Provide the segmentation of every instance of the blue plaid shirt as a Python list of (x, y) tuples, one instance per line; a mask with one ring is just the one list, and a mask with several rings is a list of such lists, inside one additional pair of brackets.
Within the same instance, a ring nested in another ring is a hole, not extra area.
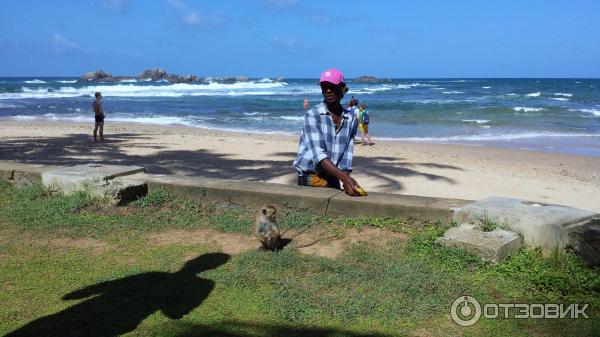
[(330, 113), (324, 103), (321, 103), (306, 112), (304, 120), (304, 127), (300, 137), (298, 154), (293, 166), (298, 170), (300, 175), (305, 171), (310, 171), (315, 172), (317, 164), (328, 157), (340, 170), (350, 172), (352, 171), (352, 164), (354, 143), (353, 139), (356, 134), (358, 122), (354, 114), (344, 109), (342, 115), (342, 123), (337, 133)]

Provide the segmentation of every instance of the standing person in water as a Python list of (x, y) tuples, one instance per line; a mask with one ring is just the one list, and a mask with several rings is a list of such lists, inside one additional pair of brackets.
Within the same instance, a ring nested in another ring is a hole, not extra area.
[(104, 122), (105, 116), (101, 101), (102, 97), (101, 92), (95, 92), (95, 100), (93, 103), (93, 109), (95, 113), (95, 127), (93, 133), (94, 140), (97, 142), (97, 133), (99, 129), (99, 132), (101, 141), (104, 142), (103, 131)]
[(305, 110), (309, 108), (309, 101), (307, 97), (306, 97), (303, 102), (303, 109), (305, 109)]
[(365, 104), (361, 104), (358, 113), (359, 129), (361, 133), (361, 141), (362, 145), (367, 145), (367, 143), (365, 143), (365, 136), (367, 137), (368, 141), (368, 145), (373, 145), (371, 138), (369, 134), (369, 120), (370, 118), (369, 113), (367, 109), (367, 105)]
[(342, 182), (345, 193), (351, 196), (367, 195), (365, 191), (361, 188), (355, 179), (351, 177), (354, 144), (353, 139), (356, 133), (358, 123), (355, 116), (341, 106), (341, 99), (348, 90), (342, 72), (336, 69), (329, 69), (322, 73), (320, 79), (320, 86), (324, 101), (306, 112), (304, 119), (304, 126), (300, 136), (298, 153), (293, 165), (298, 171), (298, 185), (306, 186), (325, 187), (340, 189), (340, 181)]

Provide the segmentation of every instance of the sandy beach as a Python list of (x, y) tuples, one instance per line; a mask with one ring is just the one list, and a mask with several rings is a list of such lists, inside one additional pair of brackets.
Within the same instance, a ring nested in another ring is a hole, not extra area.
[[(165, 126), (130, 123), (108, 123), (105, 127), (106, 143), (94, 143), (92, 136), (93, 125), (89, 123), (32, 120), (24, 121), (4, 119), (0, 121), (0, 160), (56, 165), (74, 165), (92, 162), (119, 164), (132, 164), (144, 166), (149, 173), (189, 175), (229, 179), (261, 181), (289, 184), (295, 184), (297, 172), (290, 166), (297, 152), (298, 136), (228, 132), (181, 126)], [(546, 203), (556, 203), (600, 212), (600, 158), (486, 147), (382, 141), (376, 139), (373, 146), (356, 145), (353, 177), (368, 191), (477, 200), (491, 196), (515, 197)]]

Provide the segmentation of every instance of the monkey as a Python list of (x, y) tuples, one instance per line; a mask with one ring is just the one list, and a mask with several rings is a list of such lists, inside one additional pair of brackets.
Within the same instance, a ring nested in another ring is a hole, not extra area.
[(290, 241), (306, 232), (311, 226), (306, 227), (298, 233), (289, 238), (283, 238), (283, 234), (287, 233), (287, 230), (281, 232), (277, 221), (277, 209), (274, 205), (268, 204), (261, 207), (256, 217), (254, 234), (261, 242), (261, 246), (258, 250), (263, 250), (278, 251), (284, 249), (293, 249), (309, 247), (324, 240), (336, 237), (336, 235), (332, 235), (319, 238), (303, 244), (297, 245), (285, 245)]
[(260, 208), (256, 218), (254, 234), (262, 243), (261, 250), (267, 250), (276, 251), (281, 249), (281, 236), (279, 227), (277, 221), (277, 209), (274, 205), (268, 204)]

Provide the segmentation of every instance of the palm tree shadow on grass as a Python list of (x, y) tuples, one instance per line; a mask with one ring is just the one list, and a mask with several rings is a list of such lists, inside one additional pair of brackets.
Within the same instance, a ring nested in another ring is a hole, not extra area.
[(94, 337), (117, 336), (134, 330), (146, 318), (158, 310), (171, 319), (179, 319), (201, 304), (208, 296), (214, 287), (214, 282), (197, 276), (201, 272), (219, 267), (227, 262), (231, 256), (221, 253), (211, 253), (202, 255), (185, 263), (181, 270), (173, 273), (165, 272), (147, 272), (96, 284), (64, 295), (63, 300), (85, 299), (85, 300), (57, 313), (37, 319), (14, 331), (6, 336), (47, 336), (81, 336)]

